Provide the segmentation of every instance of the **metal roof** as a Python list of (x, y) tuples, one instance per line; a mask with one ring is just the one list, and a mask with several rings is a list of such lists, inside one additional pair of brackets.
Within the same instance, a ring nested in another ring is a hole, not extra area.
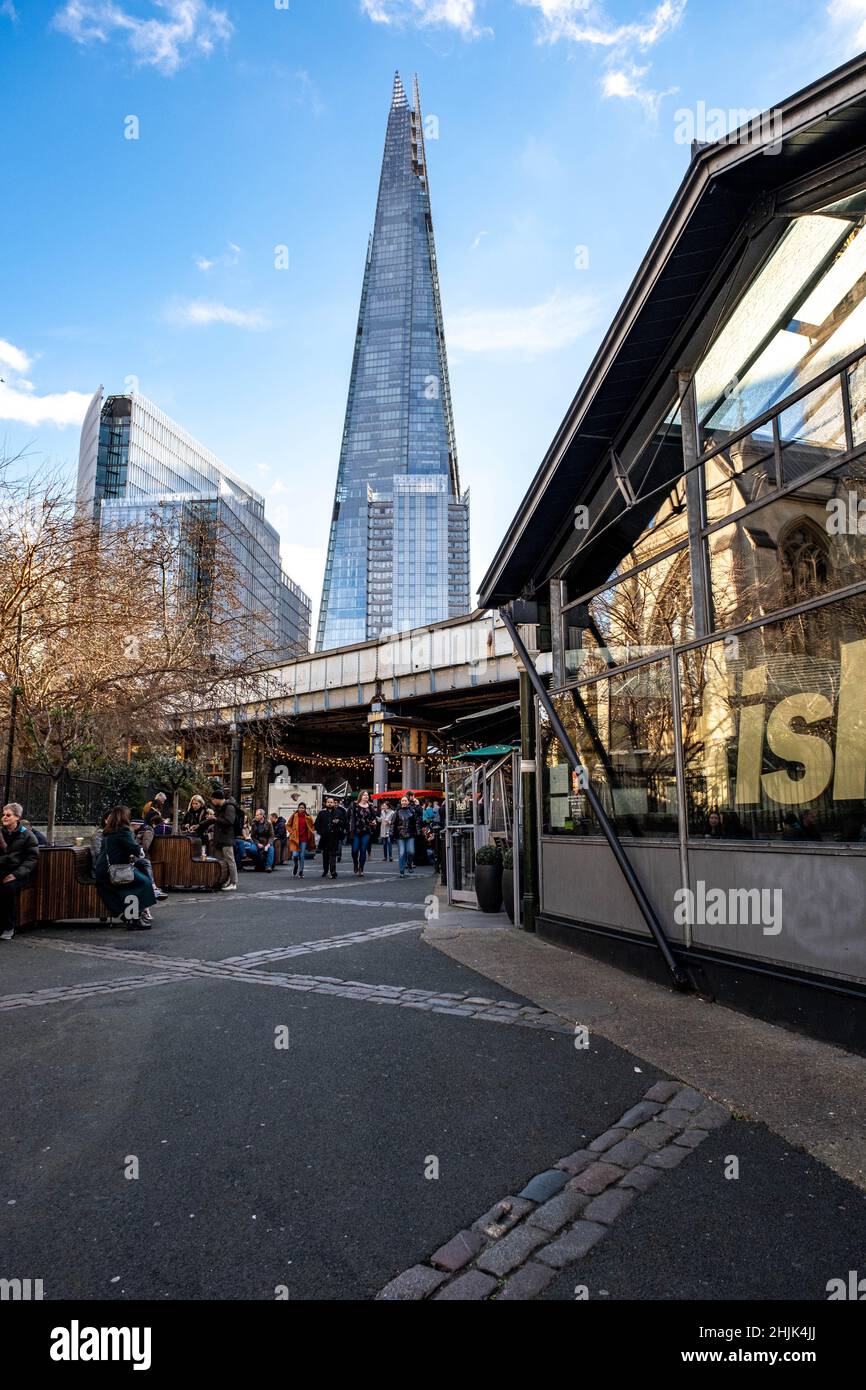
[[(674, 199), (480, 586), (480, 606), (490, 608), (535, 591), (546, 578), (545, 566), (567, 526), (582, 487), (594, 476), (608, 449), (641, 398), (658, 389), (665, 373), (674, 369), (688, 318), (718, 276), (719, 266), (744, 232), (760, 198), (851, 154), (866, 143), (866, 55), (860, 55), (774, 108), (771, 121), (761, 117), (715, 144), (697, 149)], [(768, 155), (769, 148), (780, 141), (781, 147)]]

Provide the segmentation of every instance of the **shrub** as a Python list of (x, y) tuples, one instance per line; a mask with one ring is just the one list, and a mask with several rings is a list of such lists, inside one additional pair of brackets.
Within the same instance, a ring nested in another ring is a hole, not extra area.
[(502, 858), (500, 849), (497, 845), (489, 844), (478, 849), (475, 856), (475, 861), (477, 865), (489, 865), (501, 863)]

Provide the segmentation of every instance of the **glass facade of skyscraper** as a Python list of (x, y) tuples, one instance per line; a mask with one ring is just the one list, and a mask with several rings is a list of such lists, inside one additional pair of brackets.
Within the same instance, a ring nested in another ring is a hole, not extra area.
[(374, 231), (368, 248), (331, 527), (316, 647), (332, 648), (466, 613), (470, 607), (468, 501), (460, 492), (445, 343), (427, 179), (424, 131), (417, 80), (412, 107), (397, 75), (389, 117)]
[(92, 517), (102, 527), (151, 526), (153, 515), (176, 540), (180, 571), (176, 578), (179, 599), (201, 590), (202, 583), (215, 584), (215, 602), (219, 597), (219, 564), (201, 538), (210, 536), (228, 558), (224, 569), (231, 572), (233, 606), (241, 613), (255, 615), (261, 630), (259, 647), (275, 659), (308, 652), (311, 632), (311, 601), (281, 569), (278, 533), (265, 517), (263, 498), (234, 475), (220, 461), (145, 398), (137, 394), (103, 397), (100, 390), (93, 398), (82, 428), (77, 497), (78, 512)]

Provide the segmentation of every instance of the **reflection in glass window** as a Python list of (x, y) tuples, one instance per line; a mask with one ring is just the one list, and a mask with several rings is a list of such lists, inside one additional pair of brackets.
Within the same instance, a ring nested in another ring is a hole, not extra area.
[[(669, 663), (662, 661), (555, 696), (558, 714), (581, 757), (589, 781), (620, 834), (639, 836), (676, 836), (678, 832), (676, 779)], [(595, 834), (600, 833), (579, 775), (572, 770), (543, 716), (540, 737), (544, 834)]]
[(693, 836), (773, 839), (793, 842), (822, 840), (866, 841), (866, 597), (860, 594), (686, 653), (679, 657), (689, 830)]
[[(586, 679), (607, 669), (649, 656), (690, 639), (693, 634), (693, 611), (688, 551), (681, 550), (623, 580), (614, 576), (609, 587), (578, 608), (566, 611), (565, 652), (566, 673), (579, 679)], [(629, 559), (641, 552), (638, 546)]]
[(808, 484), (711, 533), (708, 539), (715, 628), (722, 629), (751, 621), (857, 582), (866, 571), (866, 462), (859, 460)]
[(734, 432), (863, 343), (866, 308), (866, 234), (860, 226), (835, 216), (809, 215), (794, 220), (716, 339), (697, 372), (696, 384), (699, 418), (706, 428), (705, 449), (721, 441), (725, 430)]

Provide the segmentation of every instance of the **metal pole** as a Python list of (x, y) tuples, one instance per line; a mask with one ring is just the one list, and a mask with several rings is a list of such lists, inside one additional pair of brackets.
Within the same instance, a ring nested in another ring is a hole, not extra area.
[(3, 805), (8, 804), (11, 794), (11, 784), (17, 712), (20, 651), (22, 632), (22, 610), (19, 609), (18, 616), (14, 667), (10, 706), (10, 720), (7, 744), (7, 752), (4, 782)]
[[(584, 790), (602, 831), (641, 913), (664, 959), (676, 987), (683, 990), (693, 987), (687, 972), (676, 961), (654, 909), (624, 850), (611, 821), (592, 787), (588, 776), (584, 775)], [(500, 613), (513, 644), (537, 695), (545, 708), (553, 730), (574, 770), (586, 773), (582, 762), (557, 714), (556, 710), (526, 649), (510, 614), (502, 607)]]

